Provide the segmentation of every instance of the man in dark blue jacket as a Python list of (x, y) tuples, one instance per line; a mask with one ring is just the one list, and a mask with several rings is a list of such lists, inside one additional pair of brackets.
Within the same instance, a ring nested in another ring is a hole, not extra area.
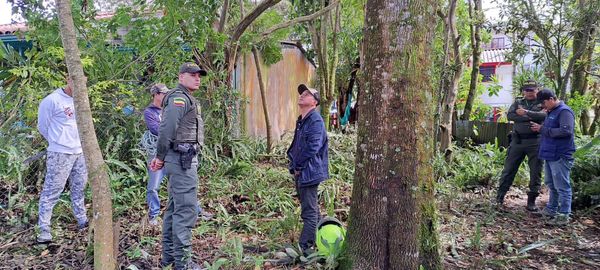
[(289, 166), (289, 171), (294, 176), (296, 187), (300, 202), (301, 208), (301, 214), (304, 224), (299, 240), (300, 246), (305, 254), (314, 246), (315, 242), (316, 226), (320, 217), (319, 207), (317, 193), (318, 187), (321, 182), (329, 178), (328, 167), (328, 139), (327, 134), (323, 120), (316, 108), (320, 102), (320, 96), (317, 90), (310, 88), (303, 84), (299, 84), (298, 89), (299, 96), (298, 104), (301, 115), (297, 120), (294, 138), (291, 145), (287, 151), (287, 155), (290, 161)]
[(542, 215), (551, 218), (547, 223), (551, 225), (564, 225), (568, 224), (570, 219), (572, 194), (569, 174), (573, 164), (573, 153), (575, 152), (574, 135), (574, 112), (563, 102), (561, 102), (551, 90), (545, 89), (537, 93), (537, 99), (542, 102), (542, 107), (547, 110), (548, 115), (542, 126), (531, 121), (531, 130), (541, 133), (541, 139), (538, 157), (546, 161), (545, 166), (545, 183), (548, 187), (549, 191), (549, 200), (546, 206), (542, 211)]

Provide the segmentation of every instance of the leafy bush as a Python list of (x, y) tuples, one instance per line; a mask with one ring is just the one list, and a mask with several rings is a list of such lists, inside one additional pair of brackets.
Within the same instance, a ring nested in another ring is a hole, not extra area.
[[(435, 158), (434, 165), (435, 171), (441, 181), (449, 181), (455, 187), (460, 189), (471, 188), (477, 186), (485, 186), (496, 185), (503, 168), (506, 152), (504, 148), (500, 147), (496, 144), (489, 144), (460, 147), (456, 145), (452, 145), (452, 158), (448, 163), (442, 155)], [(528, 177), (526, 162), (523, 162), (515, 178), (515, 185), (521, 185), (527, 181)]]
[(578, 140), (576, 142), (579, 147), (575, 154), (575, 159), (571, 174), (571, 178), (573, 183), (573, 189), (574, 205), (581, 207), (586, 207), (591, 205), (600, 203), (600, 135), (592, 139), (589, 137), (585, 137)]
[(456, 187), (463, 188), (467, 188), (480, 185), (490, 185), (495, 177), (497, 177), (501, 171), (503, 162), (505, 157), (505, 152), (502, 151), (497, 147), (491, 144), (486, 144), (469, 148), (455, 148), (454, 154), (451, 165), (452, 181)]

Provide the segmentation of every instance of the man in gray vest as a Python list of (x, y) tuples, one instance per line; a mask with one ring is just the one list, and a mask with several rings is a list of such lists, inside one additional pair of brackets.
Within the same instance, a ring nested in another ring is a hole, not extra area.
[(204, 129), (199, 102), (192, 96), (192, 92), (198, 90), (200, 86), (201, 76), (205, 76), (207, 72), (194, 63), (184, 63), (179, 70), (179, 84), (164, 97), (162, 105), (163, 109), (162, 120), (160, 124), (156, 156), (151, 162), (151, 170), (158, 170), (164, 167), (165, 174), (169, 177), (168, 191), (169, 197), (163, 220), (163, 233), (161, 266), (165, 267), (173, 264), (175, 269), (200, 269), (200, 267), (191, 260), (191, 231), (197, 220), (197, 191), (198, 177), (197, 173), (198, 161), (197, 154), (203, 144), (204, 136)]
[(513, 183), (516, 174), (526, 155), (528, 158), (528, 163), (530, 171), (530, 177), (528, 197), (526, 209), (530, 211), (537, 211), (535, 201), (539, 194), (541, 186), (541, 174), (543, 165), (543, 161), (538, 158), (538, 152), (540, 137), (539, 132), (532, 131), (530, 122), (542, 123), (546, 117), (546, 112), (542, 110), (541, 102), (538, 101), (536, 96), (539, 86), (535, 81), (530, 80), (525, 82), (522, 88), (523, 98), (518, 98), (511, 106), (508, 111), (507, 116), (508, 120), (514, 122), (510, 145), (507, 151), (507, 155), (502, 173), (500, 179), (500, 184), (498, 188), (496, 200), (498, 207), (502, 207), (504, 200), (506, 194)]

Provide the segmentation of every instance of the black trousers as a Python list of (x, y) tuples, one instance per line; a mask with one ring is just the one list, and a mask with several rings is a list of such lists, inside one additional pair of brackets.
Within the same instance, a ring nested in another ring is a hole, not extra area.
[(300, 247), (304, 250), (311, 248), (315, 245), (316, 231), (316, 227), (319, 221), (320, 215), (318, 200), (318, 188), (319, 184), (314, 185), (305, 187), (299, 187), (296, 182), (296, 187), (300, 202), (301, 210), (301, 217), (303, 221), (303, 228), (300, 237), (299, 241)]
[(498, 200), (502, 200), (512, 185), (516, 174), (526, 155), (527, 156), (530, 176), (529, 187), (529, 195), (538, 196), (541, 186), (541, 175), (543, 167), (543, 160), (538, 159), (539, 140), (535, 139), (524, 139), (519, 143), (512, 141), (507, 151), (507, 156), (505, 160), (504, 167), (500, 179), (500, 183), (498, 188), (497, 197)]

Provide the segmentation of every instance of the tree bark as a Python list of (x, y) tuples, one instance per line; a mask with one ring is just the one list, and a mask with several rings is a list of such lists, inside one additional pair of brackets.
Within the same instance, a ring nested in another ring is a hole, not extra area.
[(453, 61), (452, 64), (444, 66), (444, 78), (442, 78), (443, 96), (444, 96), (440, 118), (440, 152), (445, 153), (448, 158), (450, 157), (449, 149), (452, 139), (452, 127), (453, 123), (452, 118), (455, 106), (459, 83), (463, 72), (463, 62), (460, 50), (460, 37), (456, 25), (456, 12), (457, 0), (450, 0), (448, 14), (445, 20), (446, 28), (449, 33), (445, 36), (449, 39), (445, 42), (451, 42), (453, 47), (452, 54)]
[(219, 20), (219, 22), (217, 30), (219, 33), (223, 33), (227, 20), (228, 12), (230, 4), (229, 5), (229, 0), (224, 0)]
[(258, 52), (255, 46), (252, 46), (252, 52), (256, 68), (258, 80), (262, 103), (265, 120), (267, 140), (267, 153), (271, 153), (273, 144), (272, 131), (269, 113), (267, 103), (266, 88), (263, 79), (261, 67), (261, 62), (258, 55)]
[(262, 41), (266, 38), (271, 34), (276, 31), (282, 29), (304, 22), (311, 21), (323, 15), (328, 12), (332, 9), (338, 6), (340, 0), (335, 0), (326, 7), (312, 14), (295, 18), (291, 20), (275, 25), (268, 29), (264, 32), (260, 34)]
[(69, 75), (74, 84), (73, 95), (77, 117), (77, 124), (92, 190), (93, 210), (92, 220), (94, 231), (94, 269), (115, 269), (116, 265), (113, 234), (112, 209), (112, 197), (109, 182), (109, 178), (97, 139), (92, 118), (85, 78), (81, 62), (71, 10), (71, 0), (57, 0), (57, 7), (61, 37), (65, 52), (65, 59)]
[[(308, 27), (311, 39), (311, 42), (315, 52), (318, 66), (316, 71), (318, 78), (319, 87), (317, 87), (321, 95), (321, 113), (327, 129), (329, 130), (330, 107), (335, 99), (334, 95), (335, 89), (335, 73), (338, 63), (338, 50), (337, 41), (340, 28), (340, 6), (336, 5), (335, 13), (332, 15), (330, 10), (322, 14), (321, 19), (310, 21)], [(328, 35), (329, 31), (332, 35), (332, 40), (331, 44), (332, 48), (330, 52), (328, 48)], [(321, 0), (321, 5), (322, 9), (326, 9), (326, 0)], [(331, 27), (331, 32), (326, 28)]]
[[(600, 126), (600, 102), (597, 101), (593, 109), (594, 113), (594, 118), (590, 119), (591, 124), (588, 132), (590, 136), (595, 136), (597, 129), (598, 131), (598, 126)], [(600, 100), (600, 82), (594, 82), (590, 88), (591, 92), (594, 96), (596, 100)]]
[[(477, 90), (477, 86), (479, 78), (479, 71), (481, 48), (481, 38), (480, 34), (481, 30), (482, 8), (482, 0), (473, 0), (474, 7), (472, 12), (469, 8), (469, 12), (472, 22), (470, 26), (471, 31), (471, 38), (472, 56), (473, 60), (469, 90), (463, 113), (461, 116), (461, 120), (469, 120), (471, 114), (474, 101)], [(469, 0), (469, 6), (471, 6), (471, 0)]]
[[(423, 218), (422, 214), (434, 214), (432, 158), (434, 126), (432, 110), (434, 111), (433, 91), (430, 81), (432, 39), (437, 1), (369, 0), (366, 5), (364, 36), (364, 64), (362, 68), (364, 76), (361, 80), (363, 94), (359, 100), (360, 104), (368, 109), (362, 111), (359, 121), (357, 155), (348, 234), (348, 260), (343, 262), (344, 269), (418, 269), (421, 257), (432, 256), (439, 260), (438, 243), (428, 243), (428, 249), (421, 241), (425, 240), (423, 230), (430, 231), (435, 229), (435, 222), (428, 218)], [(434, 230), (427, 240), (438, 238)]]
[(263, 13), (269, 8), (281, 2), (281, 0), (264, 0), (259, 4), (248, 14), (242, 18), (242, 19), (232, 31), (228, 42), (225, 55), (227, 62), (227, 71), (230, 75), (234, 68), (237, 57), (238, 44), (239, 40), (242, 35), (251, 24), (253, 22)]
[[(596, 41), (595, 35), (596, 27), (594, 25), (588, 32), (583, 29), (575, 33), (573, 39), (573, 45), (574, 51), (579, 50), (582, 46), (585, 51), (579, 60), (574, 65), (573, 69), (572, 90), (582, 96), (588, 92), (588, 74), (591, 72), (593, 52), (595, 47)], [(580, 129), (583, 135), (589, 135), (591, 123), (592, 124), (589, 113), (589, 109), (584, 109), (580, 117)], [(583, 14), (590, 8), (587, 4), (588, 0), (578, 0), (578, 10)], [(582, 24), (595, 22), (588, 22), (585, 16)]]

